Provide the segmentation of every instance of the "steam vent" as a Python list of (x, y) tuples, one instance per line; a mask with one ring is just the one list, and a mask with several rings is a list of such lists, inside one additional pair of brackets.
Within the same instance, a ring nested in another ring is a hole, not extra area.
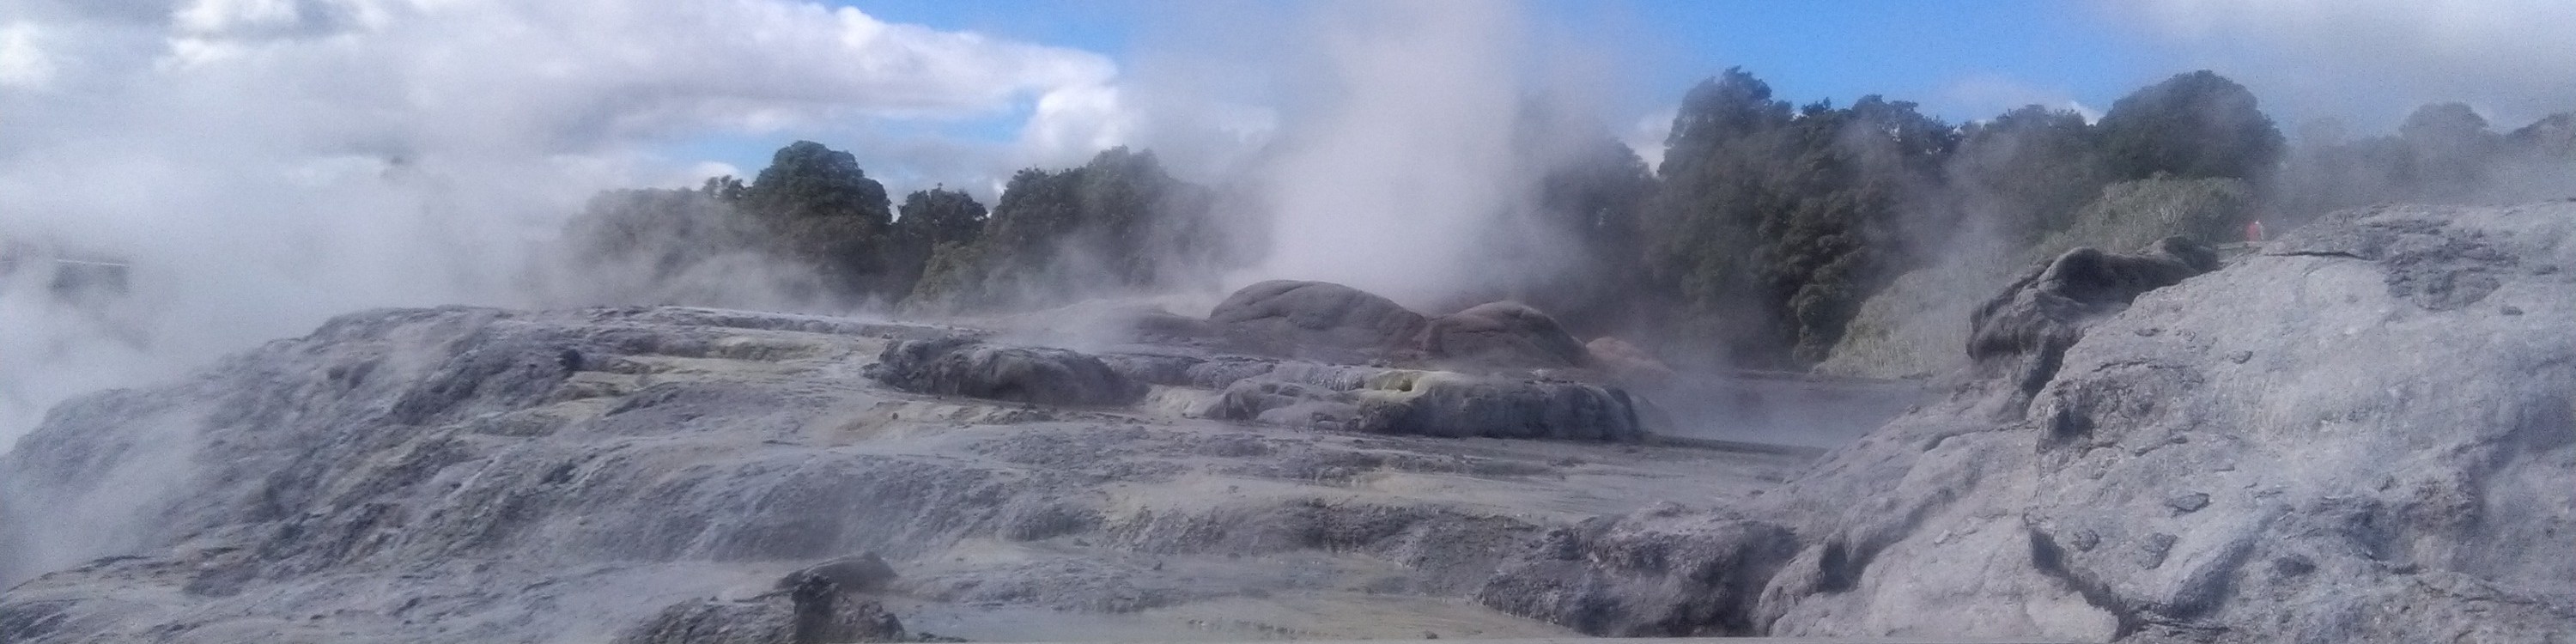
[(0, 0), (0, 644), (1362, 644), (1567, 644), (1631, 638), (1690, 644), (2576, 644), (2576, 46), (2576, 0), (1883, 2), (1604, 0), (936, 0)]

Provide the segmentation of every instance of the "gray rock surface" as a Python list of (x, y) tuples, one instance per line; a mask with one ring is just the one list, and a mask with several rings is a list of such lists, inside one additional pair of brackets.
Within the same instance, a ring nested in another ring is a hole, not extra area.
[(899, 576), (893, 568), (879, 556), (872, 552), (833, 558), (781, 577), (776, 586), (776, 590), (789, 591), (819, 582), (829, 584), (834, 591), (842, 593), (867, 593), (880, 591)]
[(1602, 518), (1550, 532), (1540, 546), (1508, 563), (1478, 591), (1478, 601), (1510, 613), (1535, 616), (1591, 634), (1624, 637), (1740, 636), (1761, 634), (1764, 624), (1756, 623), (1749, 611), (1767, 581), (1798, 548), (1793, 533), (1784, 526), (1716, 513), (1685, 513), (1679, 505), (1666, 504), (1620, 520)]
[[(1793, 636), (2053, 637), (2071, 641), (2192, 642), (2482, 641), (2567, 642), (2576, 631), (2576, 564), (2563, 554), (2576, 525), (2576, 507), (2564, 502), (2576, 479), (2576, 278), (2560, 268), (2576, 261), (2576, 202), (2505, 208), (2384, 207), (2342, 212), (2294, 232), (2242, 263), (2139, 295), (2124, 311), (2092, 318), (2033, 397), (2011, 380), (1971, 382), (1829, 456), (1763, 501), (1707, 514), (1707, 527), (1745, 519), (1791, 527), (1799, 544), (1743, 613), (1760, 633)], [(1760, 550), (1716, 527), (1671, 528), (1675, 521), (1630, 516), (1606, 529), (1611, 540), (1674, 534), (1702, 547), (1700, 561)], [(1656, 578), (1617, 565), (1622, 548), (1596, 539), (1581, 550), (1582, 574), (1636, 585)], [(1617, 607), (1635, 591), (1599, 591), (1589, 601)]]
[(1638, 441), (1648, 435), (1632, 399), (1623, 390), (1586, 383), (1477, 376), (1445, 372), (1391, 371), (1375, 379), (1363, 393), (1354, 430), (1376, 433), (1461, 437), (1532, 438), (1597, 441)]
[(1719, 634), (2045, 638), (2119, 642), (2568, 641), (2576, 630), (2576, 504), (2576, 225), (2576, 202), (2501, 208), (2382, 207), (2334, 214), (2234, 265), (2141, 293), (2116, 312), (2093, 307), (2081, 280), (2053, 292), (2082, 306), (2053, 369), (2033, 390), (2014, 373), (1957, 379), (1952, 392), (1813, 462), (1786, 453), (1304, 431), (1189, 416), (1237, 385), (1295, 404), (1319, 397), (1356, 399), (1355, 429), (1441, 435), (1552, 435), (1520, 422), (1561, 413), (1615, 418), (1617, 390), (1579, 383), (1189, 353), (1106, 354), (1099, 368), (1156, 384), (1133, 406), (1042, 405), (907, 393), (858, 376), (889, 345), (956, 334), (932, 328), (667, 309), (529, 313), (463, 308), (356, 313), (169, 386), (98, 394), (62, 406), (0, 464), (0, 639), (18, 642), (601, 642), (622, 633), (778, 632), (781, 576), (816, 587), (873, 551), (895, 572), (874, 598), (908, 624), (977, 639), (1197, 639)]
[(1442, 363), (1483, 368), (1560, 368), (1584, 366), (1590, 363), (1587, 347), (1569, 334), (1551, 316), (1518, 302), (1506, 300), (1482, 304), (1429, 320), (1422, 336), (1422, 348), (1429, 357)]
[[(611, 640), (613, 644), (823, 644), (853, 642), (900, 642), (912, 640), (899, 621), (876, 601), (835, 582), (832, 574), (816, 574), (810, 569), (781, 579), (782, 590), (744, 601), (696, 600), (674, 604)], [(855, 563), (839, 559), (818, 567)]]
[(2093, 248), (2076, 248), (2029, 269), (1972, 312), (1966, 354), (1987, 377), (2001, 378), (2025, 395), (2037, 392), (2056, 372), (2064, 352), (2083, 337), (2085, 327), (2125, 309), (2139, 294), (2171, 285), (2219, 266), (2214, 250), (2183, 237), (2168, 237), (2133, 255), (2108, 254)]
[(1280, 356), (1335, 362), (1363, 362), (1411, 348), (1428, 323), (1425, 317), (1381, 296), (1342, 285), (1324, 282), (1276, 280), (1257, 283), (1238, 290), (1210, 311), (1208, 322), (1217, 332), (1243, 349)]
[[(1152, 406), (1045, 405), (903, 392), (860, 375), (888, 346), (955, 335), (950, 329), (752, 313), (653, 308), (531, 313), (460, 307), (344, 315), (303, 338), (277, 341), (169, 386), (97, 394), (64, 406), (0, 463), (0, 640), (11, 642), (604, 642), (647, 622), (683, 635), (713, 624), (777, 624), (776, 580), (799, 569), (826, 577), (849, 552), (877, 552), (895, 572), (875, 601), (916, 628), (979, 640), (1418, 637), (1427, 630), (1455, 637), (1558, 636), (1565, 628), (1481, 607), (1469, 600), (1503, 558), (1548, 529), (1670, 498), (1740, 498), (1789, 474), (1804, 458), (1765, 453), (1317, 432), (1194, 418)], [(1358, 387), (1362, 368), (1285, 360), (1179, 355), (1168, 374), (1232, 383), (1251, 376)], [(1159, 386), (1154, 396), (1211, 399), (1217, 390)]]
[(888, 345), (867, 372), (869, 376), (896, 389), (918, 393), (960, 395), (1003, 401), (1056, 405), (1109, 406), (1130, 404), (1145, 396), (1146, 388), (1091, 355), (1058, 348), (1006, 346), (964, 337), (897, 341)]

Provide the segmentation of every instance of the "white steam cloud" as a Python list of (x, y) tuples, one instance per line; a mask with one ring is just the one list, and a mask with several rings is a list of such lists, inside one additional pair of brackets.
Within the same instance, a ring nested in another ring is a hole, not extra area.
[[(659, 151), (710, 136), (863, 129), (872, 123), (992, 118), (1038, 103), (1020, 147), (944, 148), (954, 173), (979, 177), (1115, 137), (1100, 105), (1115, 102), (1116, 67), (1100, 55), (881, 21), (856, 10), (789, 0), (200, 0), (192, 2), (23, 0), (0, 6), (0, 241), (19, 259), (0, 287), (0, 449), (7, 449), (51, 404), (80, 391), (162, 377), (265, 339), (301, 333), (328, 316), (371, 306), (459, 303), (532, 304), (527, 268), (586, 197), (605, 187), (678, 184), (716, 167)], [(103, 300), (54, 288), (57, 259), (125, 261), (127, 295)]]
[(1517, 16), (1483, 5), (1427, 3), (1387, 3), (1330, 17), (1318, 44), (1329, 54), (1331, 100), (1282, 134), (1286, 155), (1274, 165), (1268, 196), (1278, 215), (1270, 259), (1258, 272), (1269, 276), (1336, 281), (1407, 301), (1444, 295), (1427, 289), (1460, 282), (1461, 257), (1476, 237), (1465, 234), (1508, 204), (1507, 170), (1516, 162), (1510, 139), (1521, 92), (1514, 75)]
[(2452, 101), (2468, 102), (2496, 123), (2519, 124), (2576, 107), (2576, 48), (2566, 44), (2567, 34), (2576, 33), (2576, 4), (2560, 0), (2490, 0), (2447, 2), (2399, 0), (2275, 0), (2260, 2), (2205, 0), (2152, 0), (2111, 4), (2113, 9), (2188, 48), (2203, 66), (2216, 69), (2250, 86), (2267, 103), (2301, 115), (2294, 120), (2344, 114), (2369, 119), (2355, 124), (2374, 131), (2392, 126), (2419, 105)]

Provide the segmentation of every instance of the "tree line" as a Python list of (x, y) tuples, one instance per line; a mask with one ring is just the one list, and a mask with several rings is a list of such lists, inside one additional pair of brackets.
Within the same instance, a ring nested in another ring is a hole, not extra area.
[[(2180, 74), (2129, 94), (2095, 121), (2070, 110), (2028, 106), (1982, 121), (1955, 125), (1921, 113), (1916, 104), (1873, 95), (1839, 106), (1827, 100), (1795, 106), (1740, 67), (1701, 82), (1687, 93), (1674, 119), (1661, 166), (1652, 168), (1602, 128), (1588, 131), (1527, 180), (1531, 203), (1506, 218), (1574, 256), (1541, 274), (1514, 273), (1502, 290), (1557, 315), (1581, 335), (1621, 333), (1739, 365), (1800, 368), (1826, 359), (1862, 305), (1897, 277), (1973, 247), (2015, 252), (2170, 233), (2228, 242), (2254, 217), (2279, 231), (2334, 208), (2391, 200), (2437, 201), (2562, 196), (2576, 152), (2576, 112), (2501, 134), (2464, 104), (2436, 104), (2419, 109), (2393, 136), (2349, 140), (2330, 124), (2305, 128), (2295, 148), (2246, 88), (2209, 70)], [(1226, 270), (1259, 261), (1261, 225), (1222, 190), (1173, 178), (1150, 150), (1110, 149), (1078, 167), (1016, 172), (989, 209), (963, 191), (938, 188), (912, 192), (897, 207), (849, 153), (804, 140), (782, 148), (751, 182), (720, 176), (693, 190), (614, 190), (593, 200), (571, 231), (584, 261), (624, 264), (667, 282), (723, 257), (755, 257), (789, 267), (796, 296), (810, 301), (944, 312), (1044, 307), (1099, 293), (1208, 286)]]

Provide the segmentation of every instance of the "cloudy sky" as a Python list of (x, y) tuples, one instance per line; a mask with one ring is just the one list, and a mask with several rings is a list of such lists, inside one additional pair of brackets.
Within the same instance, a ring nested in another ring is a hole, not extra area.
[[(1111, 144), (1153, 147), (1184, 175), (1210, 176), (1286, 132), (1318, 131), (1300, 168), (1319, 180), (1375, 180), (1386, 173), (1350, 165), (1386, 155), (1489, 154), (1488, 139), (1442, 133), (1464, 122), (1501, 132), (1490, 107), (1532, 92), (1603, 121), (1653, 159), (1672, 106), (1693, 82), (1743, 65), (1795, 102), (1884, 94), (1960, 122), (2032, 102), (2098, 112), (2125, 93), (2178, 72), (2211, 67), (2252, 87), (2284, 126), (2331, 116), (2364, 133), (2386, 131), (2418, 104), (2464, 100), (2505, 129), (2576, 105), (2576, 4), (2561, 0), (2396, 0), (1843, 0), (1564, 0), (1423, 2), (1174, 0), (0, 0), (0, 237), (135, 261), (133, 309), (103, 314), (48, 305), (35, 285), (0, 283), (0, 441), (64, 394), (159, 375), (362, 307), (454, 303), (538, 305), (525, 268), (587, 196), (607, 187), (691, 185), (707, 175), (755, 173), (777, 146), (804, 138), (851, 150), (896, 193), (943, 183), (983, 194), (1017, 167), (1070, 165)], [(1415, 158), (1387, 172), (1462, 168), (1441, 158)], [(1307, 206), (1334, 212), (1347, 204), (1327, 198)]]
[[(88, 157), (151, 152), (182, 139), (200, 150), (249, 146), (322, 164), (480, 156), (551, 165), (587, 180), (677, 184), (708, 172), (755, 169), (782, 142), (807, 137), (854, 149), (890, 183), (983, 182), (1020, 165), (1068, 163), (1106, 144), (1258, 141), (1291, 109), (1301, 31), (1332, 3), (1072, 0), (654, 0), (12, 0), (0, 8), (1, 165), (66, 164)], [(2576, 51), (2559, 38), (2576, 30), (2576, 5), (2556, 0), (2421, 3), (2399, 0), (1871, 1), (1536, 0), (1492, 7), (1515, 16), (1518, 45), (1552, 60), (1576, 58), (1601, 113), (1645, 144), (1688, 85), (1728, 66), (1746, 66), (1793, 100), (1848, 100), (1873, 92), (1915, 102), (1952, 121), (1976, 119), (2031, 102), (2099, 111), (2125, 92), (2174, 73), (2208, 66), (2254, 87), (2284, 124), (2332, 115), (2365, 130), (2384, 128), (2423, 102), (2464, 99), (2502, 125), (2576, 107)], [(63, 150), (114, 142), (127, 151)]]

